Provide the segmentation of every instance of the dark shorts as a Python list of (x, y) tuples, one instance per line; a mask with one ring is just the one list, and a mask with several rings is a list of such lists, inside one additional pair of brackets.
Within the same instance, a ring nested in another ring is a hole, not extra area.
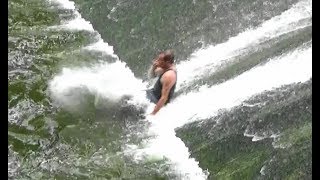
[(156, 104), (158, 101), (158, 100), (154, 95), (152, 91), (152, 89), (148, 89), (150, 90), (146, 90), (146, 94), (147, 100), (148, 98), (151, 102)]

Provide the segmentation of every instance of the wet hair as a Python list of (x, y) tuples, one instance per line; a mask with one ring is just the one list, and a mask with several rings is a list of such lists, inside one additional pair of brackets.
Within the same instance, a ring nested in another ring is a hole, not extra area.
[(174, 63), (174, 54), (173, 50), (167, 50), (163, 52), (164, 56), (164, 61), (168, 62), (172, 64)]

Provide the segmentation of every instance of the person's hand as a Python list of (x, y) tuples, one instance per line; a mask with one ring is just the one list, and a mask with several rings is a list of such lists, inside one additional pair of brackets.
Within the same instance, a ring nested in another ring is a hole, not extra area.
[(153, 61), (153, 67), (156, 68), (159, 66), (159, 62), (157, 58), (156, 60)]
[(150, 122), (154, 122), (155, 120), (155, 118), (156, 116), (149, 114), (146, 116), (146, 120)]
[(152, 112), (147, 115), (152, 116), (153, 116), (157, 113), (153, 110)]
[(157, 76), (161, 76), (159, 75), (163, 74), (164, 70), (160, 67), (156, 67), (154, 70), (154, 72)]

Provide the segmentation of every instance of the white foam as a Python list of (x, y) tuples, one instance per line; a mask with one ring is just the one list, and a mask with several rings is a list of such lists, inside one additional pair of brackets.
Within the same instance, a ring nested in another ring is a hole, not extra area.
[(264, 23), (256, 29), (249, 29), (241, 33), (234, 37), (230, 38), (227, 42), (219, 44), (214, 46), (210, 46), (204, 49), (199, 50), (193, 53), (189, 61), (183, 61), (176, 65), (179, 73), (179, 79), (177, 83), (177, 90), (181, 88), (185, 84), (187, 84), (193, 81), (197, 78), (214, 72), (216, 68), (227, 61), (231, 60), (231, 58), (244, 53), (248, 50), (254, 48), (254, 46), (262, 42), (279, 36), (286, 33), (297, 30), (301, 28), (309, 26), (313, 23), (311, 21), (302, 21), (306, 19), (311, 19), (312, 15), (312, 4), (311, 0), (304, 0), (299, 2), (291, 8), (280, 15), (272, 18)]
[(114, 54), (113, 46), (111, 46), (107, 43), (102, 40), (104, 39), (100, 39), (98, 42), (91, 44), (86, 47), (83, 48), (89, 50), (94, 51), (98, 51), (105, 52), (113, 57), (117, 58), (119, 57)]
[[(180, 139), (175, 136), (175, 128), (196, 120), (208, 118), (216, 115), (217, 111), (224, 108), (230, 108), (239, 104), (252, 95), (286, 84), (308, 80), (312, 76), (311, 69), (312, 65), (311, 58), (311, 47), (304, 49), (302, 48), (292, 52), (273, 59), (263, 66), (257, 67), (234, 78), (221, 84), (211, 87), (204, 86), (197, 92), (192, 92), (178, 97), (171, 103), (161, 109), (156, 116), (148, 116), (147, 120), (153, 122), (148, 132), (156, 137), (147, 141), (147, 147), (136, 151), (151, 156), (164, 157), (169, 158), (173, 170), (180, 176), (179, 179), (206, 179), (208, 173), (204, 172), (198, 165), (198, 162), (191, 158), (188, 149)], [(243, 52), (248, 46), (252, 46), (261, 42), (291, 31), (308, 26), (310, 22), (301, 20), (311, 17), (311, 0), (305, 0), (300, 2), (291, 9), (276, 17), (264, 23), (258, 28), (254, 30), (248, 30), (244, 32), (224, 43), (201, 50), (194, 53), (190, 61), (186, 61), (177, 65), (179, 72), (179, 79), (177, 89), (179, 88), (179, 82), (187, 82), (207, 72), (211, 73), (215, 67), (232, 57)], [(70, 101), (66, 95), (73, 89), (80, 88), (88, 89), (91, 93), (98, 94), (108, 99), (115, 100), (126, 94), (133, 95), (137, 101), (142, 100), (144, 95), (142, 90), (147, 86), (137, 79), (136, 79), (131, 71), (126, 67), (124, 63), (118, 61), (115, 63), (105, 63), (89, 68), (64, 68), (61, 74), (55, 76), (49, 85), (50, 91), (53, 97), (65, 103)], [(91, 45), (87, 48), (101, 47), (101, 49), (106, 49), (110, 46), (103, 47), (103, 42), (99, 41), (95, 45)], [(138, 147), (130, 147), (130, 151)], [(76, 27), (75, 24), (66, 27)], [(153, 106), (149, 106), (150, 111)]]
[(246, 131), (244, 134), (245, 137), (252, 137), (252, 140), (253, 142), (262, 140), (269, 137), (268, 135), (264, 134), (264, 136), (253, 134), (248, 134)]
[(61, 6), (61, 8), (66, 9), (74, 10), (74, 13), (75, 17), (71, 20), (65, 21), (67, 22), (62, 22), (62, 24), (57, 26), (52, 26), (48, 29), (56, 29), (73, 30), (80, 31), (82, 30), (94, 32), (94, 29), (91, 23), (82, 18), (80, 13), (76, 10), (74, 3), (74, 2), (67, 0), (49, 0), (49, 2), (59, 3), (57, 4)]
[(80, 31), (84, 30), (85, 31), (93, 32), (95, 31), (91, 23), (82, 18), (80, 14), (76, 11), (75, 12), (75, 18), (71, 20), (66, 21), (61, 23), (63, 24), (55, 26), (52, 26), (48, 29), (58, 29), (67, 30)]
[[(297, 82), (302, 82), (306, 81), (312, 77), (312, 47), (305, 48), (303, 45), (297, 50), (273, 59), (265, 65), (257, 67), (226, 82), (209, 88), (204, 86), (199, 92), (192, 92), (181, 96), (160, 110), (156, 116), (147, 116), (148, 119), (152, 124), (149, 130), (150, 134), (156, 135), (155, 139), (150, 140), (148, 147), (142, 150), (147, 154), (168, 157), (172, 162), (174, 167), (178, 173), (186, 175), (181, 179), (205, 179), (207, 174), (200, 169), (197, 162), (191, 158), (187, 148), (180, 139), (175, 136), (174, 131), (175, 128), (196, 120), (209, 118), (215, 115), (221, 109), (233, 107), (240, 104), (245, 100), (255, 94), (278, 87), (282, 85)], [(253, 142), (265, 137), (253, 136)]]
[[(117, 100), (124, 95), (132, 95), (133, 99), (128, 103), (145, 103), (146, 101), (143, 89), (147, 89), (145, 85), (141, 80), (136, 79), (130, 69), (126, 67), (126, 63), (119, 61), (118, 57), (113, 50), (113, 46), (111, 46), (102, 39), (99, 33), (97, 33), (96, 37), (98, 41), (82, 48), (92, 51), (99, 51), (107, 53), (118, 60), (117, 62), (112, 64), (106, 63), (99, 64), (91, 68), (87, 67), (81, 68), (64, 68), (61, 74), (55, 77), (50, 83), (50, 90), (53, 97), (56, 100), (66, 104), (72, 103), (74, 97), (67, 94), (78, 88), (85, 88), (92, 93), (110, 100)], [(74, 10), (75, 18), (71, 20), (64, 22), (61, 25), (49, 27), (55, 29), (78, 31), (85, 30), (83, 31), (95, 32), (95, 31), (91, 23), (82, 18), (80, 13), (76, 9), (73, 2), (66, 0), (53, 0), (62, 6), (62, 8)]]
[(298, 49), (273, 59), (265, 65), (256, 67), (232, 79), (221, 84), (210, 87), (202, 86), (198, 92), (191, 92), (186, 95), (178, 97), (174, 102), (161, 109), (164, 112), (159, 112), (159, 115), (167, 116), (160, 119), (180, 119), (174, 127), (177, 127), (186, 123), (191, 119), (205, 119), (213, 116), (217, 110), (225, 108), (230, 108), (241, 103), (243, 101), (249, 97), (267, 90), (270, 90), (276, 87), (287, 84), (306, 81), (312, 77), (312, 51), (311, 47), (306, 49), (302, 47)]
[(74, 2), (67, 0), (51, 0), (55, 2), (56, 2), (61, 5), (62, 8), (67, 9), (75, 10), (75, 7)]
[(79, 91), (82, 89), (88, 90), (91, 93), (107, 99), (113, 101), (119, 100), (122, 96), (126, 95), (130, 95), (138, 101), (146, 101), (143, 89), (147, 86), (141, 81), (143, 80), (136, 79), (130, 69), (126, 67), (126, 64), (120, 61), (116, 61), (115, 63), (103, 63), (90, 67), (68, 68), (63, 68), (62, 72), (54, 77), (49, 83), (49, 89), (53, 98), (63, 104), (72, 103), (73, 97), (69, 94), (75, 92), (74, 89)]
[(147, 118), (154, 123), (149, 129), (149, 133), (156, 134), (156, 138), (149, 140), (147, 147), (142, 150), (145, 153), (150, 156), (162, 157), (166, 157), (170, 160), (171, 168), (181, 180), (205, 180), (209, 173), (201, 169), (198, 164), (199, 164), (194, 158), (190, 158), (190, 154), (188, 150), (183, 141), (179, 138), (175, 136), (175, 131), (170, 126), (164, 127), (163, 122), (159, 123), (156, 123), (162, 120), (161, 119), (150, 117)]
[(82, 47), (85, 49), (93, 51), (99, 51), (104, 52), (112, 56), (113, 57), (118, 59), (118, 55), (114, 54), (113, 46), (111, 46), (101, 38), (101, 35), (97, 32), (94, 29), (91, 23), (82, 18), (81, 14), (77, 11), (74, 5), (74, 2), (72, 2), (68, 0), (53, 0), (53, 2), (56, 2), (61, 5), (61, 8), (74, 10), (74, 13), (75, 17), (71, 20), (70, 20), (63, 22), (59, 25), (49, 27), (49, 29), (54, 29), (72, 31), (84, 31), (95, 32), (96, 34), (95, 38), (99, 40), (96, 40), (98, 41), (91, 44), (86, 47)]
[[(286, 84), (308, 80), (312, 76), (311, 69), (312, 68), (311, 47), (307, 48), (302, 47), (297, 50), (273, 59), (263, 66), (257, 67), (237, 77), (219, 85), (211, 87), (202, 86), (199, 92), (193, 92), (180, 96), (172, 102), (160, 110), (156, 116), (148, 116), (147, 118), (152, 124), (149, 130), (149, 134), (157, 137), (148, 141), (146, 149), (140, 149), (139, 153), (143, 153), (160, 158), (164, 156), (168, 158), (172, 164), (172, 168), (180, 175), (180, 179), (206, 179), (208, 173), (202, 170), (195, 159), (191, 158), (188, 149), (180, 139), (175, 136), (174, 129), (195, 120), (208, 118), (214, 116), (221, 109), (233, 107), (240, 104), (249, 97), (255, 94)], [(306, 18), (310, 18), (310, 1), (303, 1), (281, 15), (270, 20), (257, 29), (244, 32), (224, 43), (201, 50), (194, 53), (192, 59), (181, 63), (177, 65), (179, 72), (179, 82), (185, 82), (188, 80), (193, 80), (198, 76), (214, 71), (214, 67), (220, 65), (225, 60), (239, 54), (241, 50), (245, 49), (253, 45), (291, 31), (310, 25), (308, 21), (297, 22)], [(265, 137), (252, 136), (254, 141), (258, 140)], [(308, 11), (303, 10), (306, 4)], [(295, 13), (295, 18), (292, 17)]]
[(273, 132), (270, 136), (270, 133), (263, 132), (263, 135), (257, 133), (251, 134), (249, 132), (248, 126), (244, 133), (244, 136), (247, 137), (252, 137), (252, 139), (253, 143), (254, 141), (258, 141), (262, 140), (266, 138), (271, 138), (275, 139), (279, 137), (280, 136), (279, 133), (275, 133)]

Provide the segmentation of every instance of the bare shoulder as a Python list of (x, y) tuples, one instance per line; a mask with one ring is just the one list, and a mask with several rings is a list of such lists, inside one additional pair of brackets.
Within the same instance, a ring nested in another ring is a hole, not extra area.
[(166, 81), (175, 82), (176, 78), (176, 73), (174, 68), (173, 70), (171, 70), (167, 71), (163, 74), (162, 79)]

